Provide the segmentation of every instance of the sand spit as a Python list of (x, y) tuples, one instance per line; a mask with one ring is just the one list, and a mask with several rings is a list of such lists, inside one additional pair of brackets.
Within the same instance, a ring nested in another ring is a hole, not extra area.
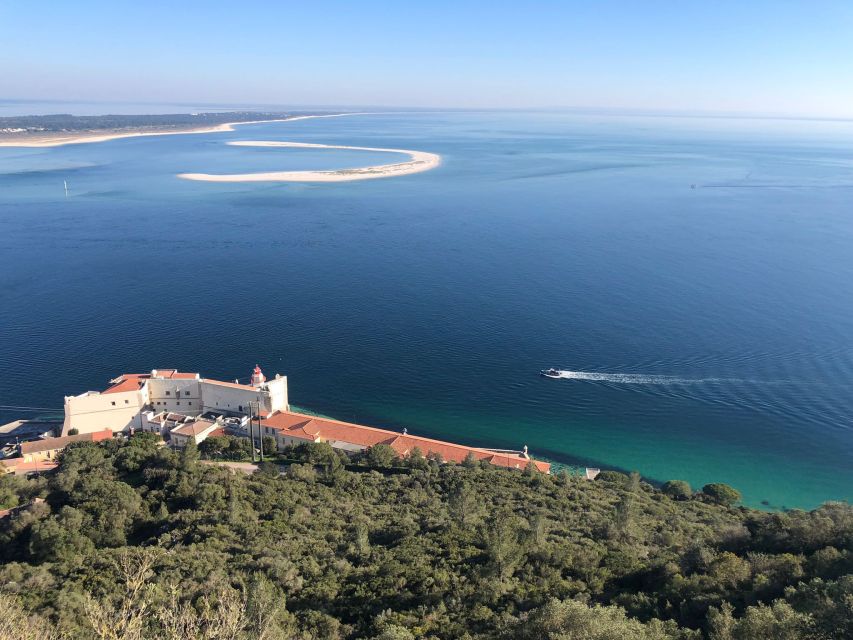
[(290, 142), (266, 141), (235, 141), (226, 144), (237, 146), (304, 148), (338, 149), (397, 153), (410, 156), (406, 162), (348, 169), (321, 171), (289, 171), (215, 175), (217, 174), (191, 173), (177, 174), (181, 178), (191, 180), (215, 182), (341, 182), (399, 176), (427, 171), (440, 165), (441, 157), (433, 153), (412, 150), (348, 146)]
[(340, 114), (329, 114), (307, 115), (278, 119), (225, 123), (211, 127), (181, 130), (116, 132), (112, 133), (84, 132), (65, 135), (46, 134), (45, 136), (36, 136), (22, 140), (14, 140), (0, 141), (0, 147), (11, 147), (32, 148), (61, 146), (71, 144), (94, 143), (124, 138), (173, 135), (179, 135), (233, 131), (235, 126), (250, 124), (255, 124), (277, 122), (286, 122), (306, 119), (340, 117), (354, 115), (368, 115), (364, 113), (342, 113)]

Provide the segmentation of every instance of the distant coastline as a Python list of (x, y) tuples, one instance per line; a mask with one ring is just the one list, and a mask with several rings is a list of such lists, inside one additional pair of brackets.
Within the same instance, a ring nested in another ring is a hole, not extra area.
[(361, 113), (334, 113), (332, 114), (310, 114), (250, 120), (238, 120), (203, 126), (176, 129), (172, 126), (152, 127), (142, 127), (116, 130), (112, 129), (59, 132), (53, 131), (41, 133), (5, 133), (0, 132), (0, 147), (33, 148), (55, 147), (73, 144), (93, 143), (125, 138), (138, 137), (211, 133), (233, 131), (235, 126), (246, 124), (258, 124), (268, 122), (282, 122), (318, 118), (339, 117), (351, 115), (365, 115)]
[(381, 178), (412, 174), (431, 170), (440, 164), (441, 158), (438, 154), (413, 150), (304, 143), (271, 141), (235, 141), (226, 143), (233, 146), (303, 148), (337, 149), (397, 153), (407, 155), (411, 158), (405, 162), (337, 170), (309, 171), (280, 171), (239, 174), (220, 174), (188, 173), (178, 174), (178, 177), (189, 180), (215, 182), (340, 182)]

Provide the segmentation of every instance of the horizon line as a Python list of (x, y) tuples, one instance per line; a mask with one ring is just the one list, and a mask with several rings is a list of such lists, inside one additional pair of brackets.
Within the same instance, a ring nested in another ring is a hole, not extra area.
[[(208, 107), (217, 111), (232, 110), (256, 111), (263, 109), (303, 110), (308, 109), (340, 110), (345, 109), (365, 109), (380, 110), (384, 113), (418, 112), (425, 113), (457, 112), (461, 113), (488, 112), (530, 112), (552, 113), (569, 112), (616, 116), (676, 117), (697, 118), (747, 119), (843, 122), (853, 122), (853, 115), (841, 116), (744, 111), (710, 110), (694, 108), (665, 108), (588, 106), (566, 105), (501, 107), (497, 106), (471, 106), (467, 107), (437, 106), (433, 107), (410, 105), (338, 104), (237, 103), (202, 101), (196, 102), (181, 100), (172, 102), (160, 101), (65, 99), (0, 98), (0, 104), (24, 104), (43, 103), (52, 104), (125, 105), (169, 105), (201, 108)], [(37, 114), (22, 113), (3, 117), (23, 117)], [(154, 115), (142, 113), (129, 115)], [(62, 115), (58, 113), (40, 115)], [(106, 113), (92, 115), (112, 115)]]

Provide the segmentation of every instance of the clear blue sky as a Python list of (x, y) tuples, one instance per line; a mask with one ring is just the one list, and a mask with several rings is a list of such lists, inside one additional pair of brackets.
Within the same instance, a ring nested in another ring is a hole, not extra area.
[(853, 117), (853, 0), (826, 1), (750, 0), (591, 0), (580, 2), (425, 1), (219, 2), (215, 0), (126, 1), (4, 0), (0, 4), (0, 99), (26, 99), (450, 107), (553, 107), (566, 106), (711, 111)]

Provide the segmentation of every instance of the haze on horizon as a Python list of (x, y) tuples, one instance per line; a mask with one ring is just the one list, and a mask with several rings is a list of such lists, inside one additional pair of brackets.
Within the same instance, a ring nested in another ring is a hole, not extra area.
[(853, 3), (843, 1), (676, 3), (663, 0), (634, 1), (505, 3), (480, 1), (419, 3), (360, 2), (290, 3), (286, 6), (252, 0), (236, 3), (155, 0), (143, 3), (84, 0), (76, 3), (50, 2), (35, 12), (32, 4), (17, 0), (0, 7), (0, 99), (129, 102), (309, 105), (370, 105), (436, 108), (553, 108), (566, 107), (736, 113), (839, 118), (853, 118)]

